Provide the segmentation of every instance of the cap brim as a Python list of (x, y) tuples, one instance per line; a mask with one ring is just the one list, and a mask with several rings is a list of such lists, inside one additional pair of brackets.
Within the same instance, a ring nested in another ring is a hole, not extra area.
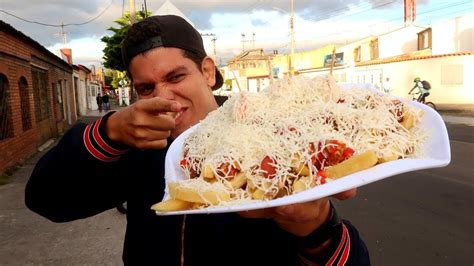
[(213, 85), (212, 90), (216, 90), (220, 88), (221, 86), (222, 88), (223, 82), (223, 78), (218, 68), (216, 66), (216, 70), (215, 79), (216, 81), (214, 87)]

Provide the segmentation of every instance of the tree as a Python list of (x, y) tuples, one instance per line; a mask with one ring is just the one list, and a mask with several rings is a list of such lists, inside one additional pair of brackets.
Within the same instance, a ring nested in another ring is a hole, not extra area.
[[(122, 17), (114, 21), (120, 26), (119, 28), (111, 27), (106, 29), (115, 33), (111, 36), (103, 36), (101, 39), (102, 42), (106, 43), (106, 47), (103, 49), (104, 57), (103, 55), (104, 62), (104, 66), (107, 68), (116, 70), (121, 71), (125, 71), (126, 67), (124, 66), (121, 54), (121, 43), (131, 25), (130, 20), (130, 13), (125, 13)], [(145, 17), (145, 11), (137, 11), (136, 17), (137, 21), (139, 21), (146, 17), (151, 15), (151, 12), (148, 12)]]

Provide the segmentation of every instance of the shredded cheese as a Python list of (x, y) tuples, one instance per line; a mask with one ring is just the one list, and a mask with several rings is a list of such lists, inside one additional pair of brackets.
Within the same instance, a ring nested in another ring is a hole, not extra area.
[[(292, 193), (292, 184), (301, 176), (294, 170), (299, 164), (307, 165), (312, 184), (305, 184), (310, 187), (321, 184), (321, 179), (317, 174), (318, 170), (312, 161), (319, 152), (332, 145), (328, 140), (336, 140), (353, 149), (358, 154), (368, 150), (374, 150), (379, 158), (390, 157), (405, 158), (422, 156), (421, 146), (427, 135), (417, 126), (422, 116), (422, 111), (402, 103), (391, 96), (366, 89), (355, 89), (343, 90), (338, 87), (331, 76), (324, 76), (311, 79), (301, 76), (297, 76), (290, 79), (278, 80), (264, 90), (256, 94), (243, 92), (232, 96), (223, 106), (209, 114), (200, 124), (197, 130), (185, 140), (183, 157), (187, 163), (186, 169), (191, 179), (191, 172), (200, 174), (205, 165), (210, 165), (214, 176), (212, 182), (222, 184), (221, 188), (229, 190), (232, 202), (222, 202), (218, 205), (239, 204), (256, 198), (255, 194), (257, 190), (265, 200)], [(243, 187), (235, 189), (229, 184), (235, 174), (236, 169), (247, 177), (247, 184)], [(178, 181), (184, 186), (194, 186), (197, 191), (203, 191), (211, 182), (198, 182), (190, 180)], [(403, 118), (401, 113), (413, 115), (415, 127), (409, 129), (404, 128), (400, 123)], [(276, 171), (271, 177), (265, 176), (268, 172), (262, 164), (262, 160), (267, 156), (272, 159), (266, 164)], [(203, 179), (202, 174), (194, 179)], [(326, 162), (319, 162), (322, 166)]]

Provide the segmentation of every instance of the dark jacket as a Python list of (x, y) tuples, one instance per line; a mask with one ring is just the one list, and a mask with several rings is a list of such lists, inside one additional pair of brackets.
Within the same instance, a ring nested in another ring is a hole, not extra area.
[[(27, 206), (32, 210), (55, 222), (65, 222), (88, 217), (113, 208), (122, 202), (127, 201), (127, 225), (123, 255), (124, 264), (137, 265), (180, 265), (181, 252), (184, 252), (184, 265), (300, 265), (305, 259), (300, 254), (300, 239), (280, 229), (271, 219), (244, 219), (234, 213), (206, 215), (166, 216), (157, 216), (149, 207), (162, 200), (165, 186), (164, 177), (164, 160), (167, 149), (161, 150), (144, 150), (131, 149), (124, 152), (123, 148), (113, 144), (103, 133), (104, 119), (108, 119), (109, 114), (90, 125), (79, 124), (70, 129), (55, 147), (42, 157), (36, 166), (27, 184), (25, 197)], [(344, 222), (350, 237), (334, 239), (332, 246), (321, 256), (310, 260), (324, 262), (334, 257), (336, 263), (343, 260), (348, 265), (369, 265), (368, 252), (356, 229), (349, 223)]]

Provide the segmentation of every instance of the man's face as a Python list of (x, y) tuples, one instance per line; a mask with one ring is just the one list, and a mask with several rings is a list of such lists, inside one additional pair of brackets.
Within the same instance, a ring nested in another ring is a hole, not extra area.
[(140, 99), (146, 99), (154, 97), (159, 97), (179, 102), (183, 108), (176, 114), (175, 121), (176, 127), (171, 133), (171, 137), (175, 138), (187, 129), (201, 120), (211, 111), (217, 109), (217, 104), (211, 92), (211, 88), (215, 82), (215, 67), (211, 59), (208, 58), (204, 60), (200, 71), (193, 61), (183, 56), (183, 51), (177, 48), (167, 48), (159, 47), (138, 55), (133, 58), (129, 66), (129, 70), (132, 77), (134, 86), (138, 94)]

